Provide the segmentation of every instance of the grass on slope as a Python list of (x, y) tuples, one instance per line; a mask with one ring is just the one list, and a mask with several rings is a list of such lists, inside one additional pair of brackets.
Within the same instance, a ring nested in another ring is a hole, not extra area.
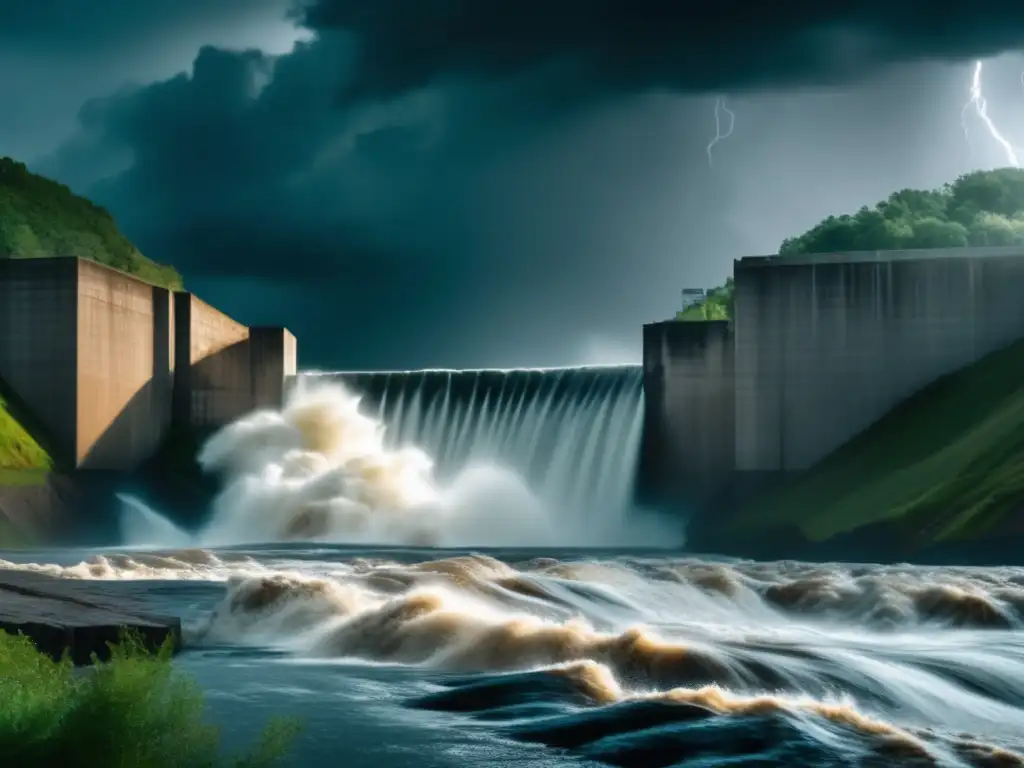
[(182, 288), (181, 276), (173, 268), (156, 263), (142, 255), (118, 229), (112, 217), (106, 210), (83, 197), (76, 195), (66, 186), (30, 172), (26, 166), (11, 159), (0, 157), (0, 258), (23, 258), (72, 255), (93, 260), (135, 276), (154, 284), (174, 289)]
[[(45, 485), (54, 464), (49, 453), (17, 417), (3, 394), (7, 387), (0, 380), (0, 489), (7, 488)], [(0, 502), (0, 548), (13, 549), (27, 544), (28, 540), (6, 516)]]
[(790, 485), (741, 514), (730, 528), (741, 534), (793, 524), (810, 540), (823, 540), (882, 520), (897, 521), (908, 536), (931, 540), (967, 538), (985, 532), (1024, 501), (1024, 339), (938, 381), (920, 391)]
[(4, 398), (0, 395), (0, 484), (8, 484), (3, 481), (16, 476), (15, 471), (25, 470), (30, 471), (48, 470), (53, 465), (50, 456), (16, 419), (10, 411)]
[(28, 637), (0, 632), (0, 750), (4, 765), (129, 768), (203, 768), (225, 765), (250, 768), (277, 765), (298, 728), (295, 722), (277, 719), (268, 725), (256, 749), (245, 756), (223, 759), (217, 727), (204, 723), (204, 696), (195, 682), (172, 667), (170, 644), (155, 654), (148, 653), (136, 637), (125, 635), (120, 646), (113, 647), (111, 660), (77, 671), (67, 659), (59, 663), (38, 652)]

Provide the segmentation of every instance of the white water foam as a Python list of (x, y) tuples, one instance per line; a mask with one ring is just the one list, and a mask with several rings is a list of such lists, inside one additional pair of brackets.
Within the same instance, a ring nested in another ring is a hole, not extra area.
[[(389, 448), (383, 423), (360, 410), (360, 398), (338, 382), (299, 381), (282, 410), (255, 412), (222, 429), (202, 448), (198, 460), (205, 470), (221, 474), (226, 485), (214, 503), (211, 519), (190, 544), (214, 546), (294, 540), (427, 546), (670, 546), (680, 543), (680, 531), (661, 522), (633, 516), (622, 499), (601, 500), (589, 494), (587, 507), (573, 510), (533, 492), (521, 475), (492, 461), (470, 458), (453, 477), (442, 482), (434, 476), (432, 458), (413, 444)], [(592, 459), (594, 435), (568, 433), (554, 457), (563, 462), (562, 473), (571, 478)], [(162, 530), (146, 515), (145, 536)], [(607, 410), (600, 411), (598, 427), (606, 426)], [(177, 538), (174, 528), (163, 526), (162, 531)], [(139, 517), (137, 504), (129, 511)]]

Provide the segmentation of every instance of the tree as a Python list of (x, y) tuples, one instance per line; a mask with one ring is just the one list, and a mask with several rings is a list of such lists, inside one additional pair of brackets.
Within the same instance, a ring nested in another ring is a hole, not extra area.
[[(779, 248), (779, 255), (910, 249), (1024, 245), (1024, 170), (1013, 168), (968, 173), (936, 190), (902, 189), (872, 206), (865, 206), (855, 213), (830, 216), (802, 234), (783, 241)], [(678, 314), (676, 319), (687, 320), (719, 319), (732, 316), (732, 278), (724, 286), (713, 291), (703, 303)]]
[(937, 190), (902, 189), (870, 207), (866, 206), (853, 215), (831, 216), (801, 235), (785, 240), (779, 250), (780, 255), (878, 250), (963, 247), (970, 245), (1010, 245), (1024, 242), (1024, 169), (1006, 168), (990, 171), (979, 171), (964, 175)]

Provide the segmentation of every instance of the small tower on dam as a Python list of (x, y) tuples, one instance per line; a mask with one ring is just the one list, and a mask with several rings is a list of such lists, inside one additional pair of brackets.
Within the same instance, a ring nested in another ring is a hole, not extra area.
[(684, 288), (681, 292), (682, 296), (681, 307), (680, 311), (684, 311), (693, 306), (705, 300), (708, 292), (702, 288)]

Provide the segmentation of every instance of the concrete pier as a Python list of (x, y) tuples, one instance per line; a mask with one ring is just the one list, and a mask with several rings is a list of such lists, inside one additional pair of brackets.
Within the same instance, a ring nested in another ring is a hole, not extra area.
[(734, 467), (734, 357), (732, 339), (728, 321), (689, 322), (666, 321), (645, 326), (643, 333), (643, 359), (645, 406), (644, 436), (641, 452), (639, 488), (663, 488), (666, 493), (652, 495), (649, 501), (687, 506), (703, 504), (726, 483)]

